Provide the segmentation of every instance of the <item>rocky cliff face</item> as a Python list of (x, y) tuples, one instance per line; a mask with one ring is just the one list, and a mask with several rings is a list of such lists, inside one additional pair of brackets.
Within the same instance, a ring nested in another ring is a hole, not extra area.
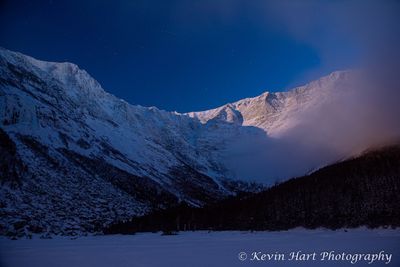
[[(170, 206), (182, 200), (197, 206), (214, 201), (243, 190), (259, 190), (245, 183), (229, 179), (228, 172), (213, 153), (221, 145), (199, 137), (209, 132), (200, 122), (185, 115), (132, 105), (105, 92), (97, 82), (74, 64), (42, 62), (21, 54), (0, 49), (0, 107), (2, 168), (0, 205), (1, 209), (0, 232), (4, 234), (39, 232), (74, 234), (96, 230), (100, 225), (146, 212), (152, 209)], [(235, 129), (231, 134), (236, 134), (241, 130)], [(213, 135), (218, 136), (217, 131), (211, 131)]]

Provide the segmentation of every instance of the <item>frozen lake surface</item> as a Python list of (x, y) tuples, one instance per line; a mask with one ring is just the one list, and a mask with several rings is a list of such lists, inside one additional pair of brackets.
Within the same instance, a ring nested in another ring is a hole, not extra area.
[[(158, 233), (147, 233), (128, 236), (117, 235), (109, 236), (95, 236), (81, 237), (75, 240), (65, 237), (56, 237), (52, 239), (40, 239), (36, 236), (32, 239), (10, 240), (0, 237), (0, 267), (7, 267), (103, 267), (176, 267), (251, 266), (383, 266), (400, 267), (400, 229), (394, 230), (373, 230), (361, 229), (332, 231), (319, 229), (315, 230), (294, 229), (289, 231), (277, 232), (182, 232), (175, 236), (162, 236)], [(326, 259), (322, 261), (323, 252), (331, 252), (331, 257), (341, 258), (330, 260)], [(293, 254), (297, 255), (297, 259), (290, 260)], [(392, 254), (389, 262), (388, 254)], [(351, 264), (351, 259), (357, 260)], [(375, 258), (374, 262), (368, 263)]]

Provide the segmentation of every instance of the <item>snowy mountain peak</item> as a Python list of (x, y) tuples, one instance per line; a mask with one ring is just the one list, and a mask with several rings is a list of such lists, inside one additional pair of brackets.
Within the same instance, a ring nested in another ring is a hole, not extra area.
[(86, 71), (81, 69), (75, 64), (68, 62), (64, 62), (60, 63), (56, 62), (49, 62), (38, 60), (32, 57), (16, 52), (10, 51), (0, 47), (0, 54), (1, 58), (9, 63), (35, 75), (42, 77), (46, 77), (49, 80), (55, 80), (65, 86), (71, 91), (76, 91), (82, 90), (82, 94), (86, 96), (95, 95), (105, 95), (107, 94), (96, 80), (89, 75)]
[(297, 112), (303, 111), (319, 101), (323, 102), (324, 95), (336, 94), (340, 89), (339, 83), (343, 83), (351, 77), (353, 71), (336, 71), (327, 76), (303, 86), (298, 87), (286, 92), (265, 92), (258, 96), (250, 98), (246, 98), (233, 103), (227, 104), (218, 108), (210, 110), (198, 112), (191, 112), (187, 114), (191, 117), (199, 119), (202, 123), (206, 123), (211, 120), (216, 120), (239, 124), (245, 126), (253, 126), (261, 128), (269, 134), (273, 135), (277, 132), (281, 132), (282, 129), (289, 130), (290, 118), (289, 114), (293, 114)]

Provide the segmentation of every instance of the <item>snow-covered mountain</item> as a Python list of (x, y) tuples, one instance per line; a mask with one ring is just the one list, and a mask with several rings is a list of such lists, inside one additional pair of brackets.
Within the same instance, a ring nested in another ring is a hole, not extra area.
[(0, 49), (0, 110), (2, 154), (7, 160), (2, 165), (1, 209), (0, 232), (47, 231), (58, 233), (74, 233), (78, 231), (93, 231), (96, 225), (142, 213), (157, 207), (165, 207), (182, 200), (198, 205), (217, 200), (240, 191), (255, 191), (258, 187), (230, 179), (229, 171), (219, 162), (217, 151), (224, 146), (225, 140), (218, 137), (222, 131), (234, 137), (248, 131), (227, 124), (215, 130), (186, 115), (157, 109), (131, 105), (105, 92), (97, 82), (85, 71), (70, 63), (56, 63), (39, 61), (22, 54)]
[(321, 118), (332, 126), (332, 120), (319, 116), (332, 111), (331, 106), (341, 103), (352, 95), (351, 82), (352, 72), (336, 72), (319, 80), (283, 93), (265, 93), (257, 97), (245, 99), (208, 111), (183, 114), (160, 110), (154, 107), (134, 106), (108, 93), (85, 71), (70, 63), (59, 63), (39, 61), (28, 56), (0, 48), (0, 132), (2, 164), (0, 170), (1, 177), (0, 204), (1, 211), (0, 234), (21, 234), (29, 232), (41, 232), (71, 234), (94, 231), (102, 225), (143, 213), (155, 208), (166, 207), (183, 200), (194, 205), (200, 205), (217, 200), (241, 191), (258, 191), (260, 187), (249, 182), (256, 181), (267, 184), (296, 175), (300, 175), (326, 164), (351, 155), (366, 147), (355, 144), (338, 149), (337, 140), (330, 135), (332, 129), (321, 127)]
[(222, 121), (244, 126), (252, 126), (262, 129), (270, 136), (281, 136), (284, 132), (289, 131), (299, 123), (301, 119), (296, 114), (302, 113), (310, 109), (314, 110), (318, 106), (323, 105), (333, 97), (341, 93), (348, 93), (346, 83), (352, 78), (352, 72), (348, 71), (338, 71), (311, 83), (294, 89), (287, 92), (266, 92), (256, 97), (248, 98), (232, 103), (230, 103), (218, 108), (201, 112), (192, 112), (187, 114), (191, 117), (198, 118), (202, 123), (206, 123), (211, 120), (215, 120)]

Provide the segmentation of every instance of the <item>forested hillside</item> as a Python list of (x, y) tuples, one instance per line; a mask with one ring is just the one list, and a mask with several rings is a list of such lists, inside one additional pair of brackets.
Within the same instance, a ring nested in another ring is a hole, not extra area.
[(400, 226), (400, 146), (394, 146), (366, 153), (359, 157), (325, 167), (309, 175), (293, 179), (256, 194), (235, 197), (204, 208), (192, 208), (184, 203), (176, 208), (155, 212), (146, 216), (135, 218), (129, 221), (119, 222), (105, 229), (105, 233), (133, 233), (139, 231), (148, 231), (205, 230), (283, 230), (298, 227), (312, 228), (323, 227), (334, 229), (345, 227), (351, 227), (366, 226), (370, 227), (389, 226)]

